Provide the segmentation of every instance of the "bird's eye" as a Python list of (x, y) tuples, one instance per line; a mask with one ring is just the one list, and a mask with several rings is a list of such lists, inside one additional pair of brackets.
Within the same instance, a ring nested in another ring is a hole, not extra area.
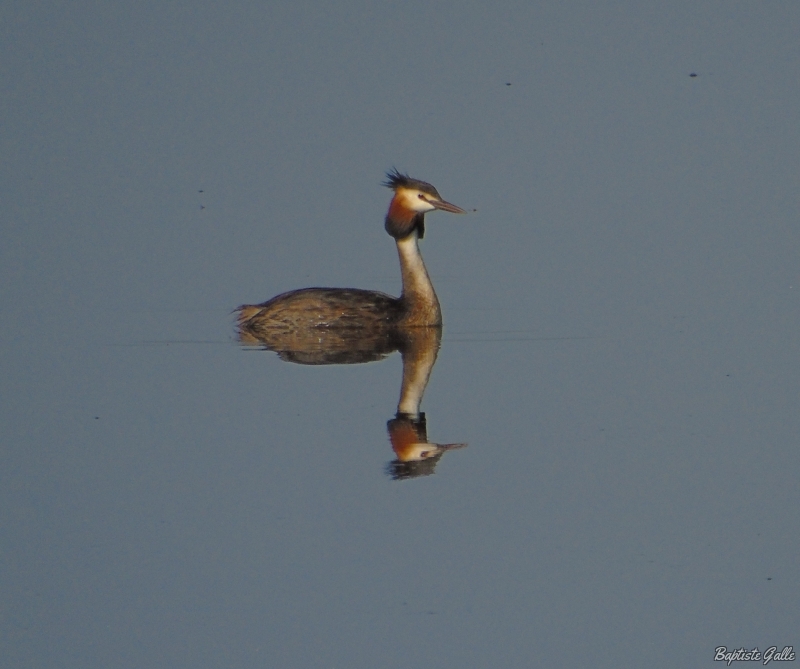
[(424, 200), (426, 199), (422, 193), (419, 193), (418, 196), (419, 199)]

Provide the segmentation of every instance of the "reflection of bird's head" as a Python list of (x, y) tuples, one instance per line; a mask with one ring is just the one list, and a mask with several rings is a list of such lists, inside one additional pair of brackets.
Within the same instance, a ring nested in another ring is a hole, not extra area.
[(387, 179), (383, 184), (393, 190), (394, 194), (386, 218), (385, 226), (388, 233), (397, 239), (401, 239), (407, 237), (416, 229), (420, 238), (424, 236), (424, 214), (435, 209), (462, 214), (466, 213), (463, 209), (443, 200), (436, 189), (429, 183), (409, 177), (394, 169), (387, 173)]
[(388, 465), (388, 474), (395, 479), (403, 479), (432, 474), (436, 464), (445, 451), (467, 446), (463, 443), (445, 444), (435, 444), (427, 441), (425, 416), (423, 412), (415, 419), (401, 414), (387, 423), (391, 443), (397, 459)]

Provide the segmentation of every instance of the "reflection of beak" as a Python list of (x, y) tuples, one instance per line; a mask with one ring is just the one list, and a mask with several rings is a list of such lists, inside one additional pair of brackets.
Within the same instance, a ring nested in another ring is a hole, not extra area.
[(469, 445), (466, 443), (454, 443), (450, 444), (437, 444), (439, 450), (442, 451), (452, 450), (466, 447)]
[(429, 204), (433, 206), (437, 209), (445, 211), (452, 213), (462, 214), (466, 214), (467, 212), (461, 208), (448, 202), (442, 200), (428, 199)]
[(425, 460), (438, 456), (449, 450), (466, 447), (468, 444), (464, 443), (444, 444), (440, 444), (425, 442), (423, 443), (414, 443), (410, 444), (402, 452), (396, 451), (399, 460), (405, 462)]

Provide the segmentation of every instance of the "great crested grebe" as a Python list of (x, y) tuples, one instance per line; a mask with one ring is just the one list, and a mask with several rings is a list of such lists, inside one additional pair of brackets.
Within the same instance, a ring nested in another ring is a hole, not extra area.
[(383, 185), (395, 191), (385, 219), (385, 229), (396, 241), (401, 266), (402, 292), (399, 299), (377, 291), (343, 288), (307, 288), (283, 293), (262, 304), (238, 306), (238, 325), (242, 333), (266, 334), (278, 331), (288, 332), (316, 328), (366, 328), (440, 326), (443, 320), (439, 303), (419, 250), (418, 240), (424, 236), (424, 213), (437, 209), (460, 214), (466, 213), (463, 209), (445, 201), (431, 184), (411, 178), (394, 170), (388, 173)]

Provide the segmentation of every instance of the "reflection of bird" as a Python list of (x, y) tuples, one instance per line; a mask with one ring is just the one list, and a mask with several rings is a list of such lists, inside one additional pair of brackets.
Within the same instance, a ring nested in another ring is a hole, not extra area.
[(355, 289), (309, 288), (283, 293), (262, 304), (240, 306), (237, 310), (240, 331), (255, 334), (282, 331), (294, 331), (310, 328), (379, 328), (387, 326), (439, 326), (442, 322), (440, 306), (419, 250), (418, 241), (424, 234), (424, 213), (437, 209), (454, 213), (466, 213), (463, 209), (444, 201), (433, 186), (393, 170), (387, 174), (385, 185), (393, 190), (394, 194), (385, 221), (385, 229), (396, 240), (402, 273), (402, 294), (398, 299), (380, 292)]
[(393, 479), (398, 480), (430, 475), (434, 473), (436, 465), (446, 451), (466, 447), (466, 443), (437, 444), (428, 441), (425, 413), (420, 413), (413, 415), (398, 413), (396, 418), (388, 421), (387, 426), (392, 446), (397, 458), (388, 465), (387, 472)]

